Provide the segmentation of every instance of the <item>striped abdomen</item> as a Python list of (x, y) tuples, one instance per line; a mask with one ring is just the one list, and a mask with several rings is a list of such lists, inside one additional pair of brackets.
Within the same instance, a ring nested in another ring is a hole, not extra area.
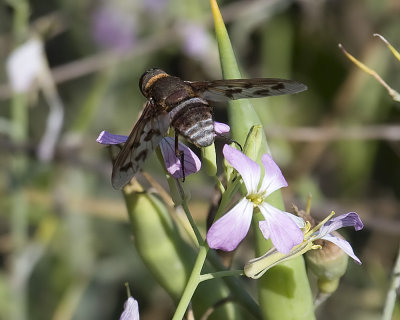
[(170, 111), (171, 126), (172, 125), (178, 133), (194, 144), (199, 147), (206, 147), (213, 143), (214, 139), (214, 126), (211, 112), (211, 108), (206, 100), (197, 97), (193, 97), (181, 102)]

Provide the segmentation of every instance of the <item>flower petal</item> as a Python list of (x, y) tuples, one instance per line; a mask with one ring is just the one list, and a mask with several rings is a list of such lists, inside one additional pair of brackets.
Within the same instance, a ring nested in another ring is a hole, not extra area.
[(128, 136), (122, 135), (118, 135), (112, 134), (106, 131), (102, 131), (96, 140), (98, 143), (106, 145), (111, 145), (125, 143), (128, 138)]
[(348, 255), (352, 258), (358, 263), (361, 264), (361, 262), (359, 258), (355, 255), (353, 250), (349, 242), (345, 240), (334, 236), (330, 234), (328, 234), (324, 236), (323, 235), (322, 239), (329, 241), (335, 244), (339, 247)]
[[(161, 150), (164, 160), (167, 171), (176, 179), (183, 178), (183, 173), (181, 164), (181, 160), (176, 157), (175, 150), (175, 139), (170, 137), (166, 137), (161, 140), (160, 145)], [(199, 171), (201, 167), (201, 161), (192, 150), (182, 143), (180, 141), (178, 144), (178, 149), (184, 153), (184, 172), (186, 176)]]
[(225, 158), (228, 162), (230, 164), (237, 170), (242, 177), (248, 193), (256, 193), (260, 179), (260, 166), (254, 161), (241, 152), (232, 147), (228, 145), (224, 145), (223, 152)]
[(293, 221), (294, 221), (299, 228), (304, 228), (306, 225), (306, 223), (304, 219), (300, 217), (288, 212), (282, 211), (285, 215), (286, 215)]
[(244, 198), (239, 202), (229, 211), (212, 225), (207, 234), (207, 242), (210, 248), (219, 249), (226, 251), (230, 251), (234, 250), (247, 234), (250, 227), (253, 209), (253, 204), (245, 198)]
[(214, 131), (216, 135), (223, 135), (229, 132), (230, 130), (230, 129), (229, 125), (220, 122), (214, 121)]
[(331, 219), (328, 221), (320, 228), (318, 238), (323, 237), (328, 234), (335, 230), (345, 227), (350, 226), (354, 226), (354, 229), (357, 231), (361, 230), (364, 226), (360, 218), (357, 213), (353, 212), (349, 212), (349, 213), (341, 215)]
[(260, 190), (265, 191), (267, 196), (273, 192), (279, 189), (288, 185), (280, 169), (269, 154), (264, 154), (261, 159), (265, 170), (263, 181)]
[(137, 301), (132, 297), (129, 297), (124, 306), (124, 310), (120, 317), (120, 320), (139, 320), (139, 309)]
[(259, 224), (260, 229), (266, 239), (270, 238), (273, 244), (280, 253), (288, 254), (293, 247), (299, 244), (303, 241), (303, 232), (291, 218), (284, 212), (276, 208), (265, 202), (258, 206), (265, 219), (264, 221), (260, 221)]

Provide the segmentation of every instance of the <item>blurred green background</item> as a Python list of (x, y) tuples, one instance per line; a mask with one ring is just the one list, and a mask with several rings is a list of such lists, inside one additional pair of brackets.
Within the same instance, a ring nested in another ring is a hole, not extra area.
[[(0, 3), (0, 183), (0, 319), (118, 319), (126, 298), (125, 281), (130, 283), (133, 296), (140, 302), (141, 319), (169, 319), (175, 307), (163, 289), (158, 286), (135, 252), (121, 192), (112, 189), (110, 182), (111, 166), (107, 150), (94, 141), (102, 129), (117, 134), (128, 134), (144, 102), (138, 88), (138, 79), (147, 68), (157, 67), (186, 80), (221, 79), (218, 54), (208, 1), (202, 0), (31, 1), (9, 0)], [(363, 262), (360, 267), (351, 261), (338, 290), (318, 311), (318, 319), (380, 319), (400, 239), (400, 125), (400, 103), (394, 102), (378, 82), (355, 67), (338, 48), (338, 43), (378, 73), (394, 88), (400, 89), (400, 63), (373, 33), (380, 33), (400, 50), (400, 2), (396, 0), (320, 0), (239, 0), (219, 2), (244, 77), (277, 77), (294, 79), (308, 85), (308, 91), (297, 95), (254, 100), (254, 104), (264, 122), (271, 149), (289, 184), (283, 193), (288, 210), (294, 204), (304, 209), (308, 193), (313, 195), (312, 213), (319, 219), (333, 210), (340, 214), (355, 210), (365, 223), (365, 229), (357, 234), (349, 230), (346, 236)], [(12, 50), (34, 34), (39, 35), (45, 45), (45, 51), (59, 98), (60, 135), (46, 124), (51, 110), (56, 113), (50, 98), (34, 85), (26, 95), (13, 95), (6, 75), (6, 60)], [(192, 192), (190, 205), (197, 221), (203, 226), (214, 191), (211, 179), (201, 172), (195, 177), (189, 177), (184, 186)], [(162, 185), (167, 186), (160, 167), (154, 156), (146, 168)], [(234, 259), (238, 265), (251, 257), (251, 239), (247, 239)], [(46, 158), (41, 148), (45, 134), (56, 137), (55, 149), (45, 144), (44, 149), (55, 155)], [(214, 110), (216, 121), (227, 121), (223, 106)], [(254, 283), (248, 280), (249, 290), (254, 292)], [(400, 319), (398, 305), (394, 319)]]

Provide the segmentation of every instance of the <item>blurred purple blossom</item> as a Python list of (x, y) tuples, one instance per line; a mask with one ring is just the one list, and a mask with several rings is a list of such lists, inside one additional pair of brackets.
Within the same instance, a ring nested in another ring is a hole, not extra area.
[(204, 26), (190, 23), (188, 23), (181, 28), (181, 31), (183, 39), (183, 51), (189, 56), (201, 60), (205, 57), (209, 57), (210, 52), (210, 48), (214, 45), (211, 37), (208, 33)]
[(92, 16), (92, 31), (93, 37), (97, 44), (105, 48), (124, 51), (129, 49), (136, 43), (136, 25), (135, 16), (131, 10), (125, 10), (117, 5), (111, 3), (99, 6), (94, 12)]
[(168, 5), (169, 0), (147, 0), (143, 2), (144, 7), (149, 11), (153, 13), (158, 14), (162, 12), (166, 9), (167, 3)]

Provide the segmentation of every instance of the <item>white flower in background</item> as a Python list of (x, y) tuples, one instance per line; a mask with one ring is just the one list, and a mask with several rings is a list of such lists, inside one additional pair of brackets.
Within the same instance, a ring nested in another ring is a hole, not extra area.
[(41, 41), (36, 38), (32, 38), (11, 52), (6, 63), (6, 68), (12, 90), (17, 93), (27, 92), (31, 87), (33, 83), (39, 76), (44, 67), (43, 54), (43, 46)]

